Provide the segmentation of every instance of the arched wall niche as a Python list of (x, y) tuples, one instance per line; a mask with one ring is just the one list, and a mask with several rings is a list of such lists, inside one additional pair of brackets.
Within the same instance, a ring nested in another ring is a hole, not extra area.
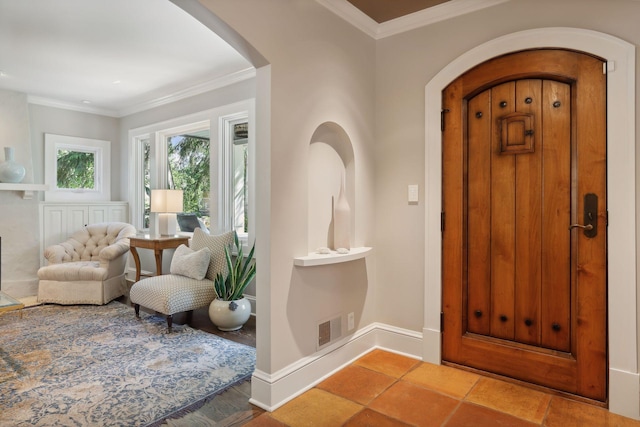
[(333, 247), (332, 208), (332, 197), (337, 199), (342, 181), (344, 178), (346, 196), (351, 210), (350, 223), (350, 240), (352, 247), (354, 242), (355, 194), (355, 159), (353, 147), (349, 136), (341, 126), (334, 122), (325, 122), (317, 127), (310, 140), (308, 156), (308, 252), (315, 252), (318, 247)]

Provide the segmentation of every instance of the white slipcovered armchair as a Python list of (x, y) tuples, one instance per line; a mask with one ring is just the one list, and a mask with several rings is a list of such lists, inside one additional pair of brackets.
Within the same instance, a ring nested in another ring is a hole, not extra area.
[(47, 247), (43, 253), (49, 265), (40, 268), (38, 272), (39, 282), (38, 301), (43, 303), (72, 304), (88, 304), (103, 305), (124, 294), (126, 289), (125, 272), (130, 237), (136, 234), (135, 228), (130, 224), (118, 222), (91, 224), (76, 232), (65, 242)]

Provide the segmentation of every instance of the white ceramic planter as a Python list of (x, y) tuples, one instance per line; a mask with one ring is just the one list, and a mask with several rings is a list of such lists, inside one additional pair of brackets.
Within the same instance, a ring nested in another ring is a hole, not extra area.
[(209, 316), (213, 324), (223, 331), (231, 331), (240, 329), (247, 321), (251, 314), (251, 303), (245, 298), (233, 301), (227, 301), (216, 299), (211, 302), (209, 309)]

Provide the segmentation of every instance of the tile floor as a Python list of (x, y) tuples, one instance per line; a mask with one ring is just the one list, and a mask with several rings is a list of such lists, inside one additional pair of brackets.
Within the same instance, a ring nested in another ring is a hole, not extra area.
[(253, 427), (268, 426), (373, 426), (377, 427), (394, 426), (514, 426), (582, 427), (587, 426), (640, 426), (640, 422), (613, 414), (604, 409), (450, 367), (433, 365), (381, 350), (374, 350), (330, 377), (310, 390), (271, 413), (263, 413), (244, 425)]

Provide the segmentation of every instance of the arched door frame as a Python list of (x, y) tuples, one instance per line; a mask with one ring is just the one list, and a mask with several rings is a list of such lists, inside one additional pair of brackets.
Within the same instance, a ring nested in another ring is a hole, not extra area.
[(609, 224), (608, 260), (609, 411), (640, 420), (640, 377), (638, 373), (638, 339), (636, 273), (635, 107), (635, 46), (610, 35), (589, 30), (573, 28), (542, 28), (509, 34), (483, 44), (465, 53), (442, 69), (425, 87), (425, 144), (425, 189), (427, 202), (425, 220), (425, 289), (423, 338), (424, 342), (423, 359), (438, 365), (441, 361), (440, 315), (441, 311), (441, 223), (442, 179), (440, 114), (442, 90), (457, 77), (469, 69), (493, 57), (521, 50), (537, 48), (565, 48), (593, 54), (606, 59), (608, 64), (607, 87), (607, 129), (608, 151), (607, 168)]

